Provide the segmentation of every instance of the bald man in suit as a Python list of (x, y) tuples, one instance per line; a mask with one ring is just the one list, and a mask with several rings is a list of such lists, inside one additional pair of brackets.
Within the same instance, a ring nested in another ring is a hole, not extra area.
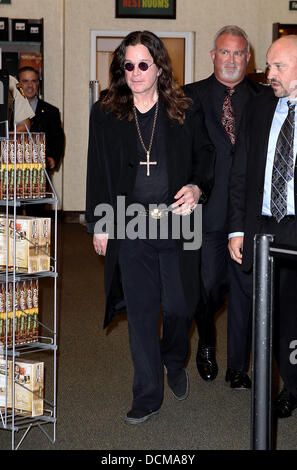
[[(297, 248), (297, 183), (296, 162), (297, 140), (297, 118), (295, 109), (297, 101), (297, 35), (280, 38), (271, 45), (267, 53), (267, 76), (271, 84), (271, 93), (250, 101), (244, 117), (231, 173), (230, 186), (230, 199), (229, 250), (232, 259), (240, 265), (245, 272), (251, 271), (253, 262), (253, 240), (255, 234), (273, 234), (275, 243)], [(275, 411), (279, 418), (288, 418), (297, 407), (297, 365), (292, 358), (292, 349), (297, 340), (297, 260), (275, 258), (275, 310), (274, 314), (275, 330), (275, 352), (284, 386), (275, 404)]]

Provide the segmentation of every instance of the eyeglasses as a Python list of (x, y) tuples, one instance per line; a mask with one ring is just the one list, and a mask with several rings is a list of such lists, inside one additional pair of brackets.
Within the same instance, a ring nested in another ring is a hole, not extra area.
[[(143, 72), (147, 71), (149, 67), (153, 65), (154, 63), (153, 61), (153, 63), (149, 65), (145, 62), (144, 63), (143, 61), (138, 63), (138, 69)], [(132, 72), (134, 69), (136, 64), (134, 64), (130, 62), (126, 62), (124, 65), (124, 69), (129, 72)]]

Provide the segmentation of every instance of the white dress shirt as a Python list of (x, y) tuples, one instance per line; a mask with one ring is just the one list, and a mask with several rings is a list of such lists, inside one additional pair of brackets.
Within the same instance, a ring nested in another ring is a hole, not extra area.
[[(280, 98), (276, 107), (270, 131), (267, 154), (265, 174), (264, 185), (264, 191), (262, 209), (262, 215), (268, 216), (272, 216), (270, 207), (271, 197), (271, 184), (273, 165), (276, 147), (276, 145), (280, 130), (288, 113), (288, 108), (287, 101), (293, 102), (297, 100), (291, 100), (285, 96), (284, 98)], [(288, 183), (287, 200), (287, 215), (295, 215), (294, 185), (294, 178)], [(294, 142), (294, 168), (295, 166), (297, 147), (297, 106), (295, 109), (295, 119)], [(228, 235), (230, 239), (235, 236), (242, 236), (245, 234), (241, 232), (235, 232)]]
[[(271, 198), (271, 182), (274, 158), (277, 140), (281, 128), (285, 119), (286, 119), (288, 112), (288, 107), (287, 102), (289, 101), (293, 103), (295, 102), (285, 97), (279, 99), (273, 119), (269, 137), (264, 184), (264, 192), (262, 210), (262, 215), (271, 216), (270, 204)], [(294, 178), (288, 183), (287, 190), (287, 215), (295, 215), (294, 190)], [(296, 155), (297, 149), (297, 110), (295, 106), (295, 119), (294, 142), (294, 168), (295, 166)]]

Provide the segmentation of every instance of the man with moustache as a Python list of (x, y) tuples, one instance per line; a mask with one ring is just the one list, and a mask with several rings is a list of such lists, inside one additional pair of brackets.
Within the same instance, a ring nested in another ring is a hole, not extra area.
[[(296, 157), (297, 143), (296, 133), (297, 121), (296, 117), (297, 89), (297, 36), (293, 35), (278, 39), (270, 47), (267, 53), (267, 76), (274, 93), (262, 96), (257, 100), (252, 99), (247, 108), (242, 125), (230, 181), (230, 235), (229, 248), (231, 257), (246, 271), (250, 270), (253, 262), (253, 242), (254, 234), (259, 233), (273, 234), (275, 243), (296, 247), (297, 241), (296, 207), (297, 201)], [(283, 418), (290, 416), (297, 407), (297, 366), (292, 358), (292, 345), (296, 345), (297, 333), (297, 265), (296, 260), (281, 259), (275, 258), (275, 310), (274, 314), (276, 355), (284, 387), (275, 404), (277, 416)]]
[(210, 53), (214, 66), (214, 73), (208, 78), (186, 86), (185, 91), (194, 101), (197, 106), (202, 106), (209, 135), (216, 148), (217, 155), (215, 171), (215, 183), (209, 200), (203, 208), (203, 230), (201, 275), (205, 296), (204, 302), (198, 306), (195, 318), (198, 327), (199, 339), (196, 360), (198, 371), (204, 380), (214, 380), (218, 372), (215, 351), (215, 330), (214, 315), (223, 306), (225, 293), (229, 290), (228, 309), (228, 352), (226, 381), (230, 383), (231, 388), (246, 389), (251, 387), (250, 379), (247, 374), (250, 354), (251, 308), (246, 292), (251, 279), (239, 270), (237, 263), (230, 259), (228, 252), (227, 214), (228, 204), (228, 181), (242, 113), (246, 104), (252, 97), (260, 95), (265, 87), (251, 81), (245, 77), (247, 65), (250, 58), (249, 40), (245, 32), (237, 26), (224, 26), (215, 35), (213, 48)]

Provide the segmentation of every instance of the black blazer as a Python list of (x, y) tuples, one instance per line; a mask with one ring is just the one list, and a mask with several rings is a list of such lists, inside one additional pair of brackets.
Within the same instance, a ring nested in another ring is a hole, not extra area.
[[(269, 88), (260, 98), (251, 100), (244, 115), (230, 177), (229, 232), (244, 232), (243, 262), (242, 266), (244, 270), (250, 270), (253, 260), (253, 240), (255, 234), (262, 233), (265, 228), (265, 219), (261, 216), (262, 211), (265, 171), (270, 130), (278, 100)], [(275, 243), (297, 246), (297, 225), (293, 223), (294, 230), (290, 229), (283, 223), (279, 224), (271, 217), (269, 226), (276, 236)], [(295, 164), (295, 207), (297, 207), (297, 177)]]
[[(228, 184), (230, 171), (234, 152), (234, 148), (222, 124), (221, 119), (223, 97), (225, 86), (216, 79), (214, 73), (206, 79), (184, 86), (185, 93), (193, 99), (195, 104), (202, 107), (205, 117), (205, 122), (210, 138), (215, 146), (216, 150), (215, 183), (211, 195), (207, 204), (203, 206), (203, 232), (222, 231), (227, 232), (228, 192)], [(263, 90), (264, 86), (253, 82), (246, 78), (236, 88), (236, 101), (233, 96), (235, 111), (236, 139), (238, 135), (242, 113), (246, 104), (251, 97), (260, 95)]]
[(31, 132), (45, 132), (46, 142), (46, 155), (53, 158), (55, 161), (55, 168), (58, 166), (64, 152), (64, 144), (65, 138), (63, 129), (62, 129), (59, 109), (52, 105), (38, 98), (38, 102), (34, 117), (31, 120)]
[[(137, 155), (137, 142), (138, 136), (134, 120), (118, 119), (111, 113), (103, 113), (99, 101), (92, 106), (90, 121), (87, 175), (86, 212), (87, 230), (93, 234), (95, 222), (100, 218), (93, 213), (98, 203), (107, 203), (113, 207), (116, 217), (116, 210), (117, 196), (124, 196), (128, 204), (133, 190), (139, 163)], [(179, 125), (177, 121), (169, 119), (161, 104), (158, 111), (163, 113), (164, 120), (165, 138), (169, 186), (168, 190), (169, 200), (174, 201), (174, 196), (181, 187), (191, 182), (198, 185), (207, 197), (210, 192), (213, 182), (215, 152), (201, 118), (201, 114), (189, 109), (187, 117), (183, 125)], [(105, 289), (107, 300), (105, 322), (105, 327), (116, 312), (120, 310), (121, 291), (119, 287), (117, 261), (120, 240), (109, 238), (105, 260)], [(194, 311), (198, 300), (199, 272), (199, 250), (182, 250), (182, 239), (181, 242), (181, 270), (190, 311)]]

